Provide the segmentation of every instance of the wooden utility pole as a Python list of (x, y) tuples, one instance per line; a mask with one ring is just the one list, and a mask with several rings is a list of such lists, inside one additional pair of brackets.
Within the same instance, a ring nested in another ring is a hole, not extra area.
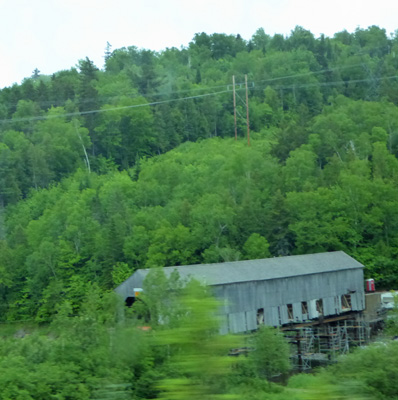
[(246, 101), (247, 119), (247, 134), (248, 146), (250, 146), (250, 137), (249, 120), (249, 111), (248, 94), (248, 87), (247, 78), (247, 74), (245, 74), (245, 78), (246, 94)]
[(235, 78), (234, 74), (232, 78), (233, 82), (233, 100), (234, 114), (234, 118), (235, 136), (235, 141), (237, 141), (237, 125), (236, 108), (236, 102), (235, 85)]

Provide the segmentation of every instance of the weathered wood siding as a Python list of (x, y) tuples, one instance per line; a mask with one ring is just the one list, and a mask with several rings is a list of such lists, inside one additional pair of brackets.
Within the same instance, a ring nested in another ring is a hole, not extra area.
[[(249, 260), (225, 263), (170, 267), (163, 268), (167, 277), (176, 270), (182, 279), (194, 278), (212, 287), (215, 295), (221, 301), (220, 312), (222, 319), (221, 333), (231, 332), (236, 333), (257, 329), (260, 315), (266, 325), (277, 326), (293, 322), (301, 322), (319, 318), (321, 307), (323, 317), (338, 315), (348, 311), (342, 307), (342, 295), (350, 295), (351, 311), (361, 311), (365, 309), (363, 270), (364, 266), (343, 252), (333, 252), (308, 255), (281, 257), (259, 260)], [(138, 270), (129, 278), (115, 289), (124, 299), (134, 296), (134, 288), (142, 288), (144, 279), (150, 270)]]
[[(257, 313), (259, 309), (264, 309), (264, 321), (266, 325), (277, 326), (293, 322), (301, 322), (319, 317), (316, 305), (317, 300), (322, 300), (323, 312), (324, 317), (342, 314), (341, 296), (349, 294), (351, 298), (352, 311), (362, 311), (365, 307), (363, 280), (363, 272), (360, 268), (354, 270), (348, 270), (262, 281), (234, 283), (219, 285), (213, 287), (216, 297), (222, 300), (223, 304), (221, 313), (228, 316), (228, 330), (233, 333), (243, 332), (257, 328)], [(302, 314), (302, 301), (307, 303), (308, 314)], [(288, 318), (288, 305), (292, 306), (293, 319)]]

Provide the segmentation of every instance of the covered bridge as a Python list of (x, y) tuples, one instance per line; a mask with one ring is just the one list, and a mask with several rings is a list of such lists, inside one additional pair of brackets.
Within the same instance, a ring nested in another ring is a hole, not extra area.
[[(194, 278), (212, 287), (216, 297), (222, 301), (221, 313), (224, 318), (223, 333), (229, 332), (238, 333), (257, 329), (260, 324), (276, 326), (307, 321), (330, 316), (335, 316), (352, 311), (361, 311), (365, 309), (363, 270), (364, 266), (342, 251), (254, 260), (171, 267), (163, 268), (167, 277), (176, 269), (182, 279)], [(150, 270), (142, 269), (136, 271), (133, 275), (115, 289), (124, 299), (134, 296), (134, 290), (143, 286), (143, 281)]]

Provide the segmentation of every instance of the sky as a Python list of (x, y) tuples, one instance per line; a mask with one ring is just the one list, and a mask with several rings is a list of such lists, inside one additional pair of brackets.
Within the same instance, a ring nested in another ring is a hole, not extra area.
[(352, 33), (357, 28), (365, 28), (375, 25), (386, 29), (387, 34), (393, 34), (398, 28), (398, 0), (371, 1), (367, 0), (231, 0), (225, 1), (209, 0), (48, 0), (0, 0), (0, 88), (9, 86), (31, 76), (34, 69), (38, 68), (42, 74), (50, 74), (76, 66), (80, 59), (90, 58), (99, 68), (103, 67), (106, 44), (110, 43), (113, 49), (130, 46), (160, 51), (165, 48), (187, 46), (197, 32), (239, 34), (248, 41), (260, 26), (270, 35), (277, 33), (288, 35), (298, 25), (308, 29), (317, 37), (322, 33), (328, 36), (345, 29)]

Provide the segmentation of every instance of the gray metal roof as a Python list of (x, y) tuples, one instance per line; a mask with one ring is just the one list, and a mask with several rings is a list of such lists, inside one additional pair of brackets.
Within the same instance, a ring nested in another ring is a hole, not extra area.
[[(258, 281), (329, 272), (351, 269), (363, 268), (364, 266), (354, 259), (342, 251), (332, 252), (282, 257), (254, 260), (250, 260), (210, 264), (203, 264), (183, 266), (168, 267), (162, 268), (168, 277), (173, 270), (177, 270), (182, 279), (194, 278), (209, 285), (220, 285), (239, 282)], [(144, 278), (150, 269), (144, 269), (134, 272)]]

